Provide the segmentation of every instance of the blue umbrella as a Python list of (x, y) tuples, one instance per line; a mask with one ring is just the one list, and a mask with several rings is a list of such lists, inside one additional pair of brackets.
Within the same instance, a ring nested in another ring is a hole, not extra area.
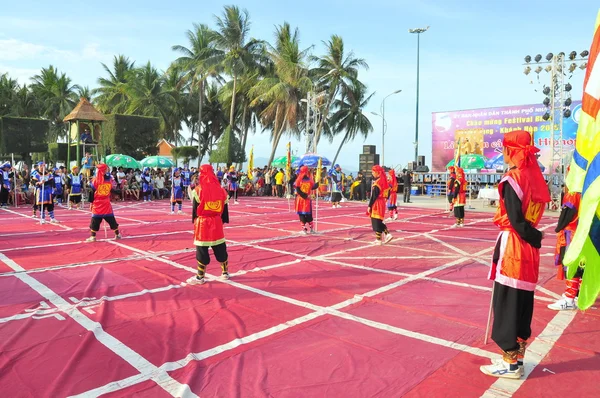
[[(504, 160), (503, 153), (498, 153), (497, 155), (487, 161), (485, 165), (486, 169), (490, 169), (495, 170), (503, 169), (504, 165)], [(543, 173), (545, 171), (545, 167), (538, 159), (538, 164), (540, 168), (540, 169)]]
[(330, 166), (331, 162), (326, 158), (317, 154), (312, 153), (308, 153), (293, 162), (292, 166), (296, 168), (304, 165), (310, 167), (316, 167), (320, 158), (322, 162), (322, 166)]

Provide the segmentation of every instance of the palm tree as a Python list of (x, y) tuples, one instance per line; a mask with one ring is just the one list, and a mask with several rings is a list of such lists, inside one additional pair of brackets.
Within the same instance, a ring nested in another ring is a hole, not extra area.
[(311, 57), (311, 61), (317, 62), (317, 67), (311, 71), (319, 88), (327, 93), (326, 101), (322, 118), (317, 125), (316, 138), (317, 144), (323, 131), (324, 123), (327, 119), (331, 106), (340, 92), (350, 92), (352, 88), (349, 86), (356, 86), (360, 84), (358, 81), (358, 72), (360, 68), (368, 69), (368, 65), (364, 59), (355, 58), (354, 52), (344, 53), (344, 43), (342, 37), (333, 34), (328, 42), (323, 42), (327, 49), (325, 55), (318, 57)]
[(12, 113), (14, 116), (32, 118), (39, 117), (40, 113), (39, 103), (34, 95), (27, 85), (24, 84), (15, 92), (12, 101)]
[(127, 94), (127, 84), (133, 75), (134, 66), (134, 62), (129, 60), (129, 58), (123, 55), (114, 56), (112, 70), (102, 62), (102, 66), (108, 75), (108, 79), (100, 77), (98, 80), (99, 88), (93, 90), (92, 94), (96, 96), (95, 100), (100, 111), (107, 113), (125, 113), (129, 105), (129, 98)]
[(92, 90), (88, 87), (90, 86), (86, 86), (82, 87), (79, 87), (77, 91), (77, 94), (79, 98), (84, 98), (88, 101), (91, 101), (92, 97)]
[(145, 66), (133, 70), (135, 78), (130, 78), (126, 86), (125, 94), (129, 99), (129, 105), (126, 111), (130, 114), (154, 117), (158, 117), (160, 121), (160, 128), (162, 136), (168, 140), (174, 141), (173, 131), (169, 125), (169, 109), (174, 105), (174, 100), (172, 96), (163, 89), (164, 83), (164, 76), (160, 74), (156, 68), (155, 69), (149, 60)]
[(332, 163), (335, 164), (342, 147), (347, 142), (354, 140), (359, 132), (365, 139), (369, 133), (373, 131), (373, 127), (368, 118), (363, 114), (363, 110), (375, 93), (366, 96), (366, 87), (361, 83), (348, 86), (343, 90), (349, 90), (343, 94), (342, 99), (335, 99), (332, 107), (335, 111), (331, 118), (330, 122), (333, 126), (333, 133), (340, 133), (346, 131), (344, 136), (337, 151)]
[[(218, 54), (214, 46), (214, 40), (215, 34), (207, 25), (201, 24), (194, 24), (194, 30), (188, 30), (186, 34), (189, 44), (189, 48), (181, 45), (175, 45), (171, 48), (183, 55), (174, 61), (173, 65), (181, 68), (186, 72), (182, 80), (193, 87), (197, 86), (198, 90), (198, 109), (197, 126), (198, 136), (202, 135), (201, 126), (202, 128), (203, 112), (204, 88), (206, 79), (210, 76), (217, 77), (218, 65), (213, 64), (209, 65), (206, 60), (212, 59)], [(201, 140), (198, 140), (198, 152), (202, 153)], [(193, 140), (193, 128), (192, 135), (191, 140)], [(197, 160), (200, 162), (201, 157)]]
[(172, 66), (164, 75), (164, 80), (163, 91), (171, 97), (171, 107), (167, 109), (166, 123), (170, 136), (174, 137), (174, 142), (176, 146), (181, 142), (183, 142), (183, 138), (180, 133), (183, 124), (188, 118), (192, 111), (189, 100), (189, 92), (184, 82), (184, 73), (179, 66)]
[(229, 115), (229, 125), (232, 134), (235, 128), (234, 123), (234, 118), (236, 106), (236, 102), (238, 78), (249, 69), (252, 69), (262, 57), (264, 50), (264, 43), (259, 40), (249, 38), (250, 25), (250, 18), (247, 10), (241, 10), (236, 6), (225, 6), (224, 11), (221, 17), (215, 16), (217, 28), (214, 35), (214, 42), (218, 52), (209, 61), (209, 65), (221, 65), (226, 73), (230, 75), (232, 79), (232, 97)]
[(207, 86), (204, 102), (205, 104), (202, 123), (204, 127), (200, 136), (199, 149), (200, 147), (199, 158), (203, 158), (206, 154), (212, 152), (213, 146), (223, 133), (227, 124), (227, 115), (219, 98), (220, 90), (217, 82), (213, 82)]
[(10, 78), (9, 73), (5, 73), (0, 75), (0, 116), (13, 115), (13, 105), (14, 97), (16, 93), (19, 88), (18, 83), (15, 79)]
[(71, 84), (71, 79), (67, 77), (64, 73), (60, 74), (57, 69), (51, 65), (47, 68), (43, 68), (40, 74), (33, 77), (31, 88), (40, 103), (42, 115), (50, 120), (52, 128), (52, 132), (49, 138), (52, 140), (67, 133), (61, 127), (65, 116), (71, 111), (78, 102), (77, 92), (81, 88), (77, 85)]
[(272, 150), (268, 164), (272, 163), (279, 142), (284, 132), (292, 134), (299, 134), (298, 126), (303, 118), (301, 100), (312, 87), (312, 82), (309, 76), (306, 61), (310, 48), (300, 50), (298, 29), (292, 31), (288, 22), (276, 28), (276, 44), (268, 50), (273, 63), (273, 74), (259, 81), (250, 91), (250, 95), (253, 99), (251, 106), (265, 106), (260, 115), (262, 125), (272, 128)]

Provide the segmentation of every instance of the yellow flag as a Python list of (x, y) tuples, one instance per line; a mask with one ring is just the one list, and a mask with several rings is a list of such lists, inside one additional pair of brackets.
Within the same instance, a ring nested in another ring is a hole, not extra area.
[(316, 176), (316, 182), (320, 183), (321, 179), (322, 165), (322, 158), (319, 158), (317, 167)]
[(286, 173), (287, 181), (290, 181), (291, 175), (291, 166), (291, 142), (288, 142), (287, 146), (286, 163)]
[(584, 84), (584, 91), (576, 141), (576, 147), (566, 182), (570, 191), (583, 193), (579, 211), (579, 221), (577, 229), (572, 241), (566, 252), (563, 263), (568, 267), (568, 277), (572, 278), (580, 265), (585, 265), (585, 270), (580, 290), (578, 305), (583, 311), (593, 305), (600, 292), (600, 61), (599, 57), (600, 49), (600, 11), (596, 21), (594, 36), (589, 56), (587, 69)]
[(248, 168), (248, 170), (247, 175), (249, 180), (252, 180), (253, 178), (254, 161), (253, 158), (253, 147), (252, 145), (249, 157)]

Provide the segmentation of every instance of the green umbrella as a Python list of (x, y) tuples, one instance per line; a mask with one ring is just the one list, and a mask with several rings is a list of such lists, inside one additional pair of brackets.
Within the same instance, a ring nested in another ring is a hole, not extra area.
[(172, 167), (174, 166), (174, 162), (170, 159), (166, 157), (162, 156), (151, 156), (144, 159), (140, 162), (143, 167), (156, 168), (165, 168)]
[[(485, 169), (485, 164), (488, 159), (485, 156), (477, 154), (469, 154), (467, 155), (462, 155), (460, 158), (460, 165), (464, 170)], [(454, 158), (446, 165), (446, 169), (451, 166), (454, 166)]]
[(104, 161), (108, 166), (113, 167), (119, 167), (136, 169), (140, 169), (141, 167), (140, 163), (132, 157), (126, 155), (118, 154), (113, 154), (105, 157)]
[[(282, 156), (277, 158), (271, 163), (272, 168), (273, 167), (285, 167), (287, 164), (287, 156)], [(298, 159), (299, 158), (295, 156), (291, 156), (291, 162), (293, 163), (294, 161)]]

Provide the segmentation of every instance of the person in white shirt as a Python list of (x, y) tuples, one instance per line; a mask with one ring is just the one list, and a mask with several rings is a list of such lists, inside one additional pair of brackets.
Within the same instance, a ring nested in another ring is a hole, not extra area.
[(154, 193), (157, 199), (162, 199), (165, 194), (166, 191), (165, 186), (165, 179), (164, 175), (161, 173), (155, 177), (154, 182)]

